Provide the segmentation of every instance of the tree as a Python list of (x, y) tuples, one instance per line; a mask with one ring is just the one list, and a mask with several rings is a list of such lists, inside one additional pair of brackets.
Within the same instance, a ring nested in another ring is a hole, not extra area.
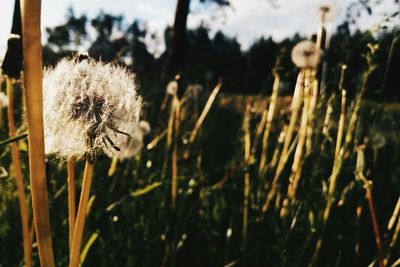
[[(182, 70), (184, 63), (184, 54), (186, 38), (187, 20), (189, 12), (190, 0), (178, 0), (177, 3), (174, 21), (173, 28), (173, 38), (171, 56), (170, 60), (169, 69), (170, 74), (174, 75)], [(215, 3), (221, 6), (229, 6), (230, 4), (229, 0), (200, 0), (201, 3)]]

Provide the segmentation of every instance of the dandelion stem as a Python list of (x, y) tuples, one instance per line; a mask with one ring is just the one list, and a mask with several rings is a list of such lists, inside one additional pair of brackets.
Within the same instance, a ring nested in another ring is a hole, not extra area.
[(333, 169), (330, 177), (330, 181), (326, 206), (323, 215), (322, 222), (321, 237), (318, 239), (315, 251), (309, 266), (315, 266), (316, 262), (318, 258), (319, 252), (322, 246), (323, 237), (326, 227), (328, 221), (330, 216), (332, 205), (334, 201), (334, 194), (336, 190), (337, 180), (341, 172), (345, 158), (345, 154), (349, 151), (352, 145), (355, 131), (358, 120), (361, 107), (366, 88), (366, 84), (368, 79), (370, 75), (376, 67), (375, 65), (369, 65), (368, 69), (364, 75), (363, 82), (360, 92), (358, 94), (356, 101), (355, 106), (350, 119), (348, 128), (346, 133), (345, 142), (343, 146), (340, 150), (339, 156), (335, 159)]
[[(275, 79), (274, 80), (273, 91), (271, 97), (270, 104), (268, 110), (263, 138), (262, 143), (262, 149), (260, 161), (259, 166), (259, 173), (264, 173), (266, 164), (267, 162), (268, 144), (270, 133), (271, 133), (273, 117), (274, 117), (275, 111), (278, 95), (280, 82), (280, 78), (277, 72), (275, 72), (274, 75)], [(253, 147), (253, 151), (255, 151), (251, 154), (255, 154), (256, 144)]]
[(244, 188), (243, 211), (243, 227), (242, 232), (244, 245), (247, 238), (248, 218), (249, 201), (250, 185), (250, 174), (248, 169), (250, 158), (251, 139), (250, 128), (250, 105), (247, 105), (245, 115), (244, 113), (243, 127), (245, 135), (244, 136), (244, 162), (245, 166), (244, 183)]
[(396, 205), (392, 215), (389, 221), (387, 229), (390, 231), (393, 227), (396, 221), (399, 217), (400, 207), (400, 197), (399, 197)]
[(75, 185), (75, 159), (74, 157), (70, 157), (67, 162), (68, 184), (68, 199), (69, 231), (69, 242), (70, 250), (71, 250), (74, 228), (75, 228), (76, 214)]
[(293, 98), (294, 103), (293, 103), (293, 109), (288, 128), (286, 133), (284, 142), (282, 150), (275, 174), (271, 186), (270, 191), (268, 192), (266, 200), (261, 210), (264, 212), (268, 211), (269, 205), (275, 194), (276, 187), (280, 176), (283, 170), (288, 157), (287, 158), (287, 153), (289, 149), (293, 134), (295, 126), (298, 116), (299, 110), (302, 104), (304, 75), (305, 75), (303, 69), (299, 74), (296, 85), (298, 89), (298, 97)]
[(172, 105), (176, 106), (173, 108), (174, 116), (173, 138), (172, 157), (172, 185), (171, 189), (172, 203), (172, 209), (174, 212), (176, 205), (177, 192), (178, 184), (178, 166), (177, 162), (178, 158), (177, 152), (178, 154), (178, 141), (180, 122), (180, 102), (175, 96), (174, 100), (174, 104)]
[(303, 158), (305, 142), (306, 142), (307, 133), (308, 115), (310, 103), (310, 98), (309, 96), (311, 87), (310, 76), (310, 70), (306, 70), (306, 73), (304, 89), (304, 104), (301, 121), (299, 133), (299, 140), (296, 149), (292, 166), (292, 173), (289, 179), (288, 198), (294, 201), (297, 187), (301, 174), (301, 169)]
[(213, 90), (207, 101), (205, 106), (202, 112), (195, 125), (195, 126), (190, 135), (189, 142), (192, 143), (193, 143), (196, 137), (198, 132), (201, 127), (203, 122), (209, 111), (217, 95), (221, 88), (222, 84), (220, 81)]
[(43, 111), (42, 82), (42, 58), (41, 35), (40, 21), (41, 11), (41, 0), (22, 0), (21, 4), (23, 39), (24, 69), (24, 76), (25, 94), (27, 114), (27, 120), (29, 151), (29, 164), (31, 188), (31, 193), (35, 227), (37, 239), (40, 262), (42, 267), (51, 267), (55, 266), (52, 244), (49, 213), (44, 148)]
[(315, 125), (315, 109), (317, 105), (318, 95), (318, 80), (317, 80), (315, 71), (313, 71), (312, 76), (313, 76), (312, 91), (310, 102), (310, 106), (308, 112), (309, 119), (308, 119), (306, 147), (306, 154), (309, 154), (312, 150), (312, 141)]
[(347, 67), (346, 65), (343, 65), (341, 69), (341, 75), (339, 84), (339, 88), (341, 91), (341, 112), (339, 122), (337, 138), (335, 150), (335, 157), (336, 159), (339, 155), (340, 150), (341, 146), (344, 129), (345, 120), (346, 112), (346, 90), (343, 86), (345, 71)]
[(372, 220), (374, 234), (378, 252), (378, 255), (379, 267), (383, 267), (384, 266), (384, 262), (382, 256), (382, 246), (381, 237), (377, 220), (374, 205), (371, 187), (371, 185), (364, 175), (362, 171), (356, 174), (363, 182), (364, 183), (364, 187), (366, 191), (366, 198), (368, 202), (371, 218), (371, 222)]
[(87, 211), (87, 207), (90, 191), (91, 184), (93, 175), (93, 170), (94, 164), (88, 160), (86, 160), (81, 192), (78, 210), (73, 236), (71, 247), (70, 258), (70, 262), (69, 267), (78, 267), (81, 246), (86, 217)]
[[(21, 168), (21, 161), (20, 163), (18, 144), (14, 142), (11, 145), (11, 154), (13, 166), (14, 173), (16, 180), (17, 189), (20, 211), (21, 220), (22, 228), (23, 246), (24, 256), (25, 265), (28, 267), (32, 266), (32, 243), (30, 234), (29, 223), (28, 206), (26, 201), (25, 188), (23, 176)], [(8, 98), (8, 116), (9, 134), (10, 138), (15, 137), (16, 131), (14, 117), (14, 107), (13, 100), (14, 102), (13, 91), (13, 82), (10, 78), (6, 77), (7, 90)]]

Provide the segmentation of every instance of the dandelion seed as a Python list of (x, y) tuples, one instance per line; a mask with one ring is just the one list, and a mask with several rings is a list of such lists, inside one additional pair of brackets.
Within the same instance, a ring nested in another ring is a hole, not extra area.
[(2, 92), (0, 92), (0, 109), (6, 108), (8, 105), (8, 99), (7, 95)]
[(317, 66), (319, 58), (317, 53), (319, 53), (314, 42), (305, 40), (307, 41), (302, 41), (295, 45), (293, 49), (292, 50), (291, 57), (293, 62), (297, 67), (302, 68), (313, 68)]
[[(102, 63), (89, 58), (81, 60), (76, 59), (63, 59), (54, 68), (46, 69), (44, 73), (43, 87), (44, 95), (44, 114), (45, 148), (47, 154), (55, 154), (62, 158), (68, 158), (72, 156), (79, 158), (83, 157), (92, 160), (101, 156), (113, 157), (119, 153), (126, 153), (125, 148), (132, 148), (133, 144), (141, 144), (143, 137), (142, 131), (138, 123), (141, 106), (141, 99), (137, 94), (137, 86), (133, 75), (124, 69), (111, 64)], [(135, 153), (139, 150), (134, 148), (130, 153)]]

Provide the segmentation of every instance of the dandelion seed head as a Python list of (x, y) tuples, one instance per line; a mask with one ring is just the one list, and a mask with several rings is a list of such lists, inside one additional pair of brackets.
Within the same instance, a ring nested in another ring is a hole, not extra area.
[(166, 88), (166, 91), (168, 95), (172, 95), (173, 96), (177, 94), (178, 90), (178, 82), (176, 80), (172, 80), (174, 81), (169, 82)]
[(8, 98), (6, 94), (2, 92), (0, 92), (0, 109), (6, 108), (8, 105)]
[(43, 88), (44, 112), (45, 148), (47, 154), (55, 154), (62, 158), (74, 157), (88, 157), (92, 160), (100, 156), (106, 156), (111, 157), (117, 154), (127, 143), (136, 141), (137, 133), (141, 131), (138, 124), (141, 107), (141, 98), (137, 94), (137, 87), (134, 76), (125, 69), (114, 65), (96, 61), (89, 58), (80, 60), (76, 59), (63, 59), (53, 68), (49, 68), (44, 71)]
[(294, 46), (291, 53), (291, 57), (293, 62), (297, 67), (302, 68), (309, 68), (316, 67), (318, 63), (319, 57), (318, 53), (320, 53), (317, 49), (315, 43), (311, 41), (306, 40), (300, 42)]
[(318, 17), (321, 22), (327, 22), (335, 20), (339, 15), (340, 13), (341, 8), (340, 4), (338, 0), (316, 0), (314, 5), (318, 7), (317, 14), (318, 12)]

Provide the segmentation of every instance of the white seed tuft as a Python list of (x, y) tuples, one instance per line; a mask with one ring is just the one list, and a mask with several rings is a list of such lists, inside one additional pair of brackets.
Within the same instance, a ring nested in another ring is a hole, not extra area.
[(291, 57), (293, 62), (297, 67), (302, 68), (312, 68), (317, 66), (319, 58), (318, 54), (316, 46), (314, 42), (306, 40), (307, 41), (302, 41), (295, 45), (293, 49), (292, 48)]
[(338, 0), (316, 0), (316, 6), (318, 6), (318, 16), (320, 21), (322, 22), (326, 22), (333, 21), (339, 16), (341, 8), (340, 4)]
[(8, 106), (8, 99), (7, 95), (2, 92), (0, 92), (0, 109), (5, 108)]
[(44, 116), (45, 148), (47, 154), (55, 154), (62, 158), (67, 158), (72, 156), (89, 158), (91, 160), (104, 155), (109, 157), (118, 156), (123, 153), (128, 144), (139, 146), (139, 149), (134, 149), (135, 154), (140, 149), (142, 140), (141, 130), (138, 123), (141, 107), (141, 97), (137, 95), (137, 86), (134, 75), (130, 73), (125, 69), (111, 64), (107, 64), (88, 58), (83, 60), (73, 59), (63, 59), (53, 68), (45, 69), (43, 82)]

